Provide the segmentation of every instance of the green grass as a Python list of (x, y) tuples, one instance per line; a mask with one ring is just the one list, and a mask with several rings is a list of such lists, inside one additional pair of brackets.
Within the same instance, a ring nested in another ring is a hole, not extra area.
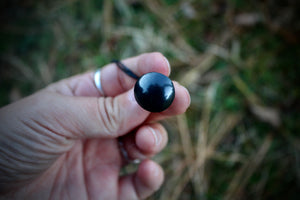
[(299, 84), (300, 68), (298, 62), (300, 53), (299, 42), (299, 26), (290, 24), (299, 21), (296, 14), (300, 7), (298, 3), (290, 1), (276, 5), (275, 1), (244, 1), (240, 0), (224, 1), (174, 1), (168, 0), (127, 1), (123, 0), (83, 1), (69, 0), (71, 1), (27, 1), (20, 3), (5, 1), (1, 3), (1, 16), (4, 20), (0, 32), (1, 49), (0, 88), (0, 102), (1, 106), (28, 95), (54, 81), (105, 65), (113, 58), (124, 58), (151, 51), (159, 51), (167, 56), (172, 66), (172, 78), (185, 85), (191, 93), (192, 103), (186, 114), (166, 120), (164, 123), (168, 130), (170, 139), (167, 148), (154, 158), (165, 168), (166, 178), (163, 186), (151, 199), (297, 199), (300, 187), (299, 136), (300, 127)]

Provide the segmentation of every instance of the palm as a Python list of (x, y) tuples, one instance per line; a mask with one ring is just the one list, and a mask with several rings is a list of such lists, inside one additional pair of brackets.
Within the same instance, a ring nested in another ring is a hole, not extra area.
[[(101, 195), (101, 199), (117, 199), (117, 197), (119, 173), (121, 165), (121, 159), (116, 140), (109, 139), (105, 140), (96, 139), (92, 140), (86, 140), (74, 145), (71, 151), (64, 155), (65, 162), (61, 163), (60, 169), (57, 173), (62, 173), (65, 178), (63, 188), (55, 188), (57, 183), (54, 184), (53, 196), (56, 197), (59, 193), (60, 190), (64, 190), (63, 194), (68, 194), (69, 199), (97, 199)], [(63, 169), (67, 167), (69, 171)], [(61, 199), (68, 199), (67, 195), (66, 197)], [(75, 181), (78, 184), (74, 184)]]
[[(35, 196), (39, 196), (38, 192), (43, 193), (43, 199), (99, 199), (99, 195), (103, 199), (118, 199), (118, 191), (119, 173), (122, 161), (120, 153), (118, 149), (118, 144), (116, 140), (112, 139), (101, 140), (101, 139), (92, 139), (75, 142), (71, 149), (60, 157), (51, 168), (39, 178), (31, 184), (26, 186), (25, 190), (32, 190), (31, 195)], [(47, 185), (47, 192), (43, 191), (44, 185)]]

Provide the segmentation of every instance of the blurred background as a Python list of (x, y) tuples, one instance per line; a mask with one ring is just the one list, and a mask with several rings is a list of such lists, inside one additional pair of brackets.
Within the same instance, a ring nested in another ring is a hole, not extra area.
[(89, 70), (93, 70), (108, 63), (114, 58), (120, 59), (137, 55), (145, 52), (158, 51), (164, 54), (170, 61), (172, 68), (171, 78), (181, 83), (189, 89), (192, 99), (191, 106), (184, 115), (171, 118), (163, 122), (169, 133), (169, 143), (165, 150), (153, 159), (160, 163), (165, 170), (166, 179), (162, 188), (148, 199), (205, 199), (209, 200), (228, 199), (299, 199), (300, 185), (300, 122), (299, 85), (300, 67), (298, 63), (300, 54), (299, 42), (300, 38), (300, 2), (295, 0), (254, 0), (250, 1), (238, 0), (103, 0), (40, 0), (1, 0), (0, 60), (0, 105), (3, 106), (32, 93), (52, 82)]

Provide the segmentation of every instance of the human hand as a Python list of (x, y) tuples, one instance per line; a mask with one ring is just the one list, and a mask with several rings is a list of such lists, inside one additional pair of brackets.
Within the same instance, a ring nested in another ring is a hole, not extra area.
[[(105, 98), (96, 88), (93, 81), (93, 72), (75, 76), (50, 85), (46, 88), (26, 98), (2, 108), (0, 114), (0, 198), (17, 199), (142, 199), (147, 197), (159, 188), (163, 181), (163, 171), (160, 166), (149, 158), (162, 150), (167, 142), (167, 133), (158, 120), (185, 112), (190, 103), (189, 93), (184, 87), (175, 82), (175, 98), (171, 106), (166, 110), (160, 113), (151, 113), (141, 108), (134, 99), (133, 88), (135, 80), (129, 77), (113, 64), (109, 64), (101, 69), (101, 80)], [(168, 76), (170, 72), (167, 60), (159, 53), (149, 53), (124, 60), (123, 63), (138, 75), (154, 71), (159, 72)], [(126, 164), (119, 147), (120, 140), (130, 159), (141, 159), (137, 172), (124, 176), (119, 176), (121, 168)]]

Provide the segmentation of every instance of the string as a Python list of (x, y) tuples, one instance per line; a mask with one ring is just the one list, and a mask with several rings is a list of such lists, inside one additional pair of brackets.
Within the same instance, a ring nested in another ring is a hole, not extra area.
[(122, 63), (118, 60), (114, 59), (111, 61), (116, 64), (121, 70), (129, 76), (137, 80), (139, 79), (139, 76), (138, 76), (127, 67)]

